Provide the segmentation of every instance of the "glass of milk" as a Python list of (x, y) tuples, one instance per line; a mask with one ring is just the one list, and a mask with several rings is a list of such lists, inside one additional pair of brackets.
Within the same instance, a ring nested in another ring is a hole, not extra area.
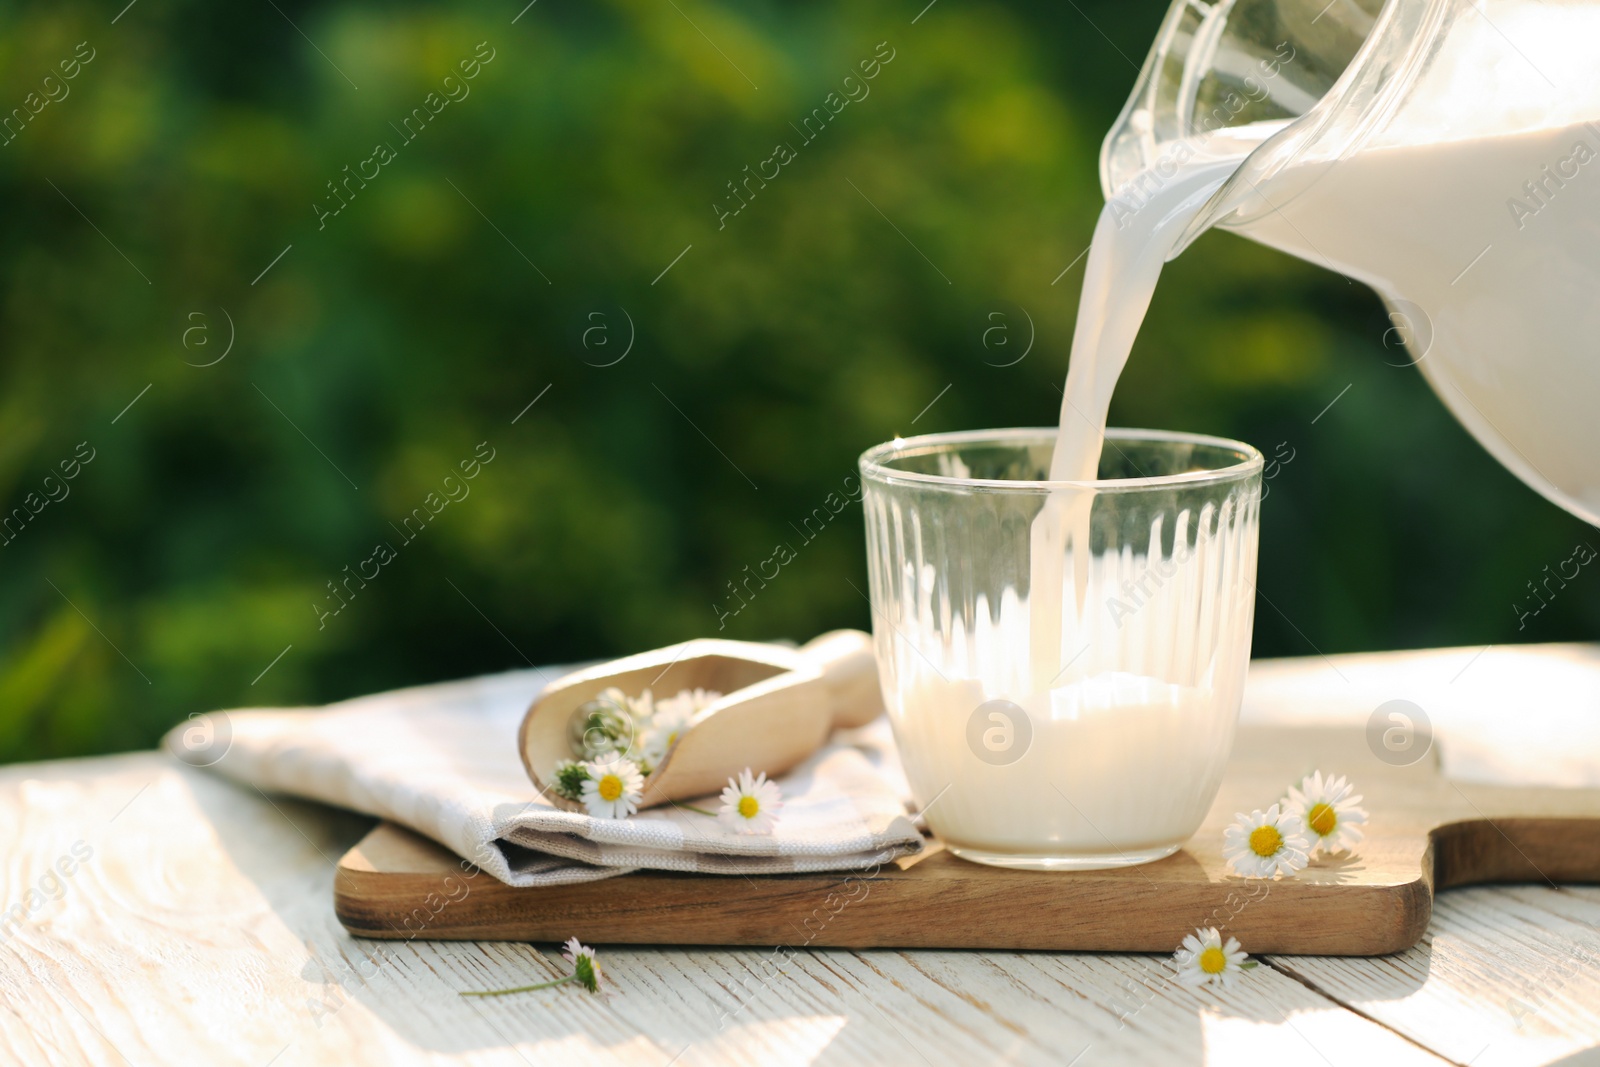
[(931, 829), (960, 857), (998, 866), (1050, 870), (1111, 868), (1156, 860), (1177, 851), (1200, 825), (1215, 796), (1232, 743), (1251, 646), (1262, 456), (1247, 444), (1200, 435), (1108, 429), (1095, 482), (1049, 481), (1054, 429), (1012, 429), (929, 435), (885, 443), (861, 456), (874, 634), (883, 694), (911, 787)]

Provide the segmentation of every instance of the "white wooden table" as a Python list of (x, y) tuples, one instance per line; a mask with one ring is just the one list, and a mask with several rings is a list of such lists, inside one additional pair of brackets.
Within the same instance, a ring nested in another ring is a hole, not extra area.
[[(1600, 888), (1488, 887), (1444, 893), (1424, 943), (1392, 959), (1270, 958), (1230, 992), (1190, 991), (1159, 980), (1156, 957), (997, 952), (816, 950), (778, 961), (762, 950), (612, 948), (600, 955), (616, 996), (603, 1000), (571, 987), (490, 1001), (459, 998), (456, 992), (556, 977), (553, 947), (506, 943), (365, 942), (345, 935), (330, 908), (333, 862), (371, 826), (366, 818), (255, 792), (151, 753), (0, 768), (0, 840), (4, 840), (0, 929), (0, 1063), (301, 1065), (367, 1063), (650, 1065), (1079, 1063), (1470, 1064), (1474, 1067), (1599, 1060), (1600, 1000)], [(1600, 649), (1549, 646), (1536, 652), (1457, 650), (1436, 653), (1282, 661), (1257, 665), (1245, 715), (1365, 718), (1376, 695), (1408, 696), (1434, 672), (1480, 704), (1534, 662), (1548, 662), (1562, 713), (1600, 716)]]

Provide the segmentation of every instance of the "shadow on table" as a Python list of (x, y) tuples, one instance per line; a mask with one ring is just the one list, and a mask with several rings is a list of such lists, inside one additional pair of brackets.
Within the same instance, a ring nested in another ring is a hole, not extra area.
[[(175, 772), (190, 792), (194, 807), (211, 823), (215, 839), (237, 871), (254, 884), (262, 899), (306, 950), (299, 959), (285, 962), (304, 984), (305, 1027), (283, 1037), (301, 1048), (349, 1048), (352, 1037), (371, 1030), (374, 1018), (407, 1044), (434, 1052), (453, 1053), (502, 1048), (524, 1043), (620, 1046), (636, 1045), (643, 1062), (664, 1062), (667, 1058), (641, 1034), (649, 1028), (629, 1022), (601, 999), (572, 988), (486, 1002), (459, 997), (460, 991), (543, 981), (566, 974), (554, 945), (541, 952), (521, 943), (355, 939), (343, 930), (333, 911), (333, 882), (338, 859), (374, 826), (373, 818), (297, 798), (268, 794), (209, 772), (174, 763)], [(423, 893), (417, 906), (432, 907)]]

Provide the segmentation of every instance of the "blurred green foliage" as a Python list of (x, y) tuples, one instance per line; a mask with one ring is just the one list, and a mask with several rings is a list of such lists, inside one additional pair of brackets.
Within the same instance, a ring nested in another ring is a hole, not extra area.
[[(434, 4), (159, 2), (50, 0), (0, 10), (0, 108), (21, 107), (83, 40), (95, 57), (1, 149), (0, 496), (13, 509), (86, 440), (96, 457), (0, 551), (0, 759), (35, 758), (145, 746), (186, 713), (243, 704), (304, 703), (497, 668), (623, 653), (717, 631), (713, 604), (851, 472), (861, 449), (899, 433), (1053, 421), (1082, 264), (1098, 205), (1097, 150), (1162, 14), (1162, 3), (941, 1), (807, 3), (615, 0)], [(1600, 613), (1583, 580), (1519, 633), (1511, 603), (1591, 530), (1522, 487), (1472, 442), (1382, 338), (1389, 322), (1362, 287), (1228, 235), (1210, 234), (1168, 269), (1112, 412), (1114, 423), (1216, 432), (1293, 450), (1265, 505), (1257, 654), (1592, 637)], [(736, 637), (796, 637), (867, 622), (860, 508), (851, 508), (722, 631)], [(883, 42), (895, 57), (811, 144), (792, 129)], [(482, 441), (496, 458), (411, 542), (394, 529)], [(482, 41), (495, 58), (409, 142), (397, 127)], [(713, 206), (782, 140), (798, 155), (723, 227)], [(314, 204), (381, 142), (397, 154), (320, 229)], [(398, 554), (334, 616), (330, 589), (383, 541)], [(1001, 368), (1025, 343), (1025, 309), (1037, 334), (1028, 358)], [(999, 322), (1015, 348), (985, 348), (984, 331)]]

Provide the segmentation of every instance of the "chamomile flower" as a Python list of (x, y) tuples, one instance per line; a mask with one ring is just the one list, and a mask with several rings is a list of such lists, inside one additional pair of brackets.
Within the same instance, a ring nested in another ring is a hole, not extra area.
[(583, 765), (590, 775), (581, 785), (581, 798), (590, 816), (597, 818), (620, 819), (636, 813), (642, 792), (643, 779), (633, 761), (612, 755)]
[(594, 950), (581, 944), (575, 936), (565, 943), (563, 957), (574, 965), (574, 978), (592, 993), (600, 993), (603, 978), (602, 971)]
[(551, 981), (501, 989), (482, 991), (463, 991), (458, 995), (466, 997), (484, 997), (505, 995), (547, 989), (574, 983), (581, 985), (592, 993), (610, 994), (602, 988), (602, 970), (594, 950), (581, 944), (575, 937), (569, 939), (564, 946), (563, 957), (573, 966), (573, 973)]
[(669, 731), (661, 729), (648, 729), (643, 732), (640, 742), (635, 753), (640, 771), (647, 776), (659, 768), (667, 753), (680, 735), (680, 731)]
[(656, 726), (683, 728), (699, 712), (721, 698), (723, 694), (716, 691), (697, 688), (681, 690), (674, 696), (656, 701), (654, 707), (654, 718)]
[(1367, 820), (1367, 813), (1359, 805), (1363, 796), (1351, 794), (1354, 786), (1343, 776), (1325, 778), (1319, 770), (1303, 779), (1298, 788), (1290, 787), (1284, 809), (1301, 820), (1313, 851), (1319, 849), (1330, 853), (1350, 848), (1361, 841), (1364, 835), (1360, 825)]
[(553, 774), (552, 791), (568, 800), (581, 801), (583, 784), (591, 778), (586, 764), (570, 759), (557, 761)]
[(572, 752), (584, 760), (597, 761), (614, 754), (635, 762), (643, 774), (651, 774), (660, 764), (694, 717), (703, 709), (723, 696), (720, 692), (701, 689), (685, 689), (670, 697), (657, 699), (649, 688), (633, 697), (614, 687), (609, 687), (579, 707), (572, 718), (570, 727)]
[(665, 758), (667, 753), (687, 728), (695, 715), (721, 697), (721, 693), (700, 689), (680, 691), (677, 695), (655, 702), (653, 715), (643, 731), (639, 747), (639, 762), (644, 773), (651, 773)]
[(1234, 983), (1242, 971), (1257, 966), (1241, 949), (1238, 941), (1230, 936), (1225, 942), (1217, 928), (1202, 928), (1187, 936), (1173, 958), (1179, 983), (1194, 986), (1212, 983), (1225, 987)]
[(650, 725), (653, 732), (667, 735), (672, 742), (687, 728), (696, 715), (722, 697), (721, 693), (702, 689), (682, 690), (674, 696), (656, 702), (655, 709)]
[(768, 781), (764, 773), (752, 777), (750, 769), (746, 768), (737, 779), (730, 778), (728, 786), (721, 793), (722, 806), (718, 814), (719, 821), (740, 834), (767, 834), (771, 832), (782, 807), (781, 791), (775, 782)]
[(1237, 813), (1236, 822), (1225, 830), (1223, 855), (1235, 872), (1246, 877), (1269, 878), (1281, 875), (1290, 875), (1308, 865), (1310, 844), (1299, 817), (1281, 811), (1279, 804), (1273, 804), (1265, 812), (1257, 810), (1248, 815)]
[(593, 699), (580, 705), (570, 721), (570, 738), (573, 754), (588, 760), (599, 759), (610, 753), (623, 753), (632, 747), (637, 732), (635, 702), (615, 687), (604, 690)]
[[(635, 723), (648, 722), (656, 713), (656, 706), (654, 698), (650, 689), (645, 689), (638, 697), (622, 697), (624, 704)], [(608, 691), (620, 695), (620, 691), (613, 689)]]

